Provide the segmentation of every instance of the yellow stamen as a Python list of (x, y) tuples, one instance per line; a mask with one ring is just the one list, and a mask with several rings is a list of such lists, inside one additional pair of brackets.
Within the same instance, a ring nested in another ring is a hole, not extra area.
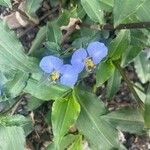
[(88, 71), (92, 71), (96, 66), (91, 58), (86, 58), (85, 62), (86, 68)]
[(53, 81), (55, 81), (59, 79), (60, 75), (60, 73), (56, 71), (53, 71), (50, 76), (50, 79)]

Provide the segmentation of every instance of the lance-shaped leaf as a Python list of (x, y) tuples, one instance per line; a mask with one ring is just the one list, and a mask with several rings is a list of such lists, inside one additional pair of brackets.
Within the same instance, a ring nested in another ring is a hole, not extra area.
[(0, 0), (0, 5), (7, 7), (10, 7), (11, 9), (11, 0)]
[(133, 22), (137, 21), (138, 20), (134, 18), (138, 18), (141, 21), (149, 21), (150, 19), (150, 11), (149, 7), (150, 5), (150, 1), (148, 0), (115, 0), (114, 3), (114, 12), (113, 10), (114, 16), (114, 22), (115, 26), (117, 26), (122, 23), (127, 23), (132, 21)]
[(145, 126), (146, 128), (150, 128), (150, 85), (149, 83), (149, 87), (147, 91), (145, 103), (145, 109), (144, 114)]
[(109, 46), (109, 57), (113, 60), (119, 59), (122, 55), (127, 49), (129, 45), (130, 41), (130, 31), (128, 30), (121, 30), (117, 35), (117, 37), (113, 40), (111, 42)]
[(98, 0), (100, 3), (100, 7), (101, 5), (102, 10), (108, 11), (112, 11), (112, 9), (114, 5), (114, 0)]
[(5, 95), (7, 98), (11, 98), (11, 99), (16, 97), (17, 96), (22, 92), (26, 85), (27, 81), (29, 77), (29, 74), (24, 72), (17, 71), (17, 73), (16, 71), (13, 79), (14, 80), (9, 81), (4, 85), (3, 86), (3, 91)]
[(38, 72), (38, 69), (37, 60), (33, 58), (31, 58), (26, 55), (25, 55), (23, 47), (19, 41), (14, 33), (15, 32), (10, 31), (7, 26), (6, 27), (2, 21), (0, 21), (0, 68), (2, 67), (6, 69), (6, 68), (10, 69), (10, 68), (14, 69), (18, 69), (27, 72)]
[(38, 23), (38, 21), (39, 21), (37, 16), (36, 13), (36, 12), (40, 7), (43, 0), (26, 0), (25, 7), (25, 11), (27, 15), (28, 15), (30, 19), (36, 23)]
[(89, 142), (89, 143), (95, 147), (95, 149), (110, 149), (117, 148), (118, 146), (117, 133), (116, 129), (111, 126), (111, 125), (101, 118), (102, 115), (106, 113), (106, 110), (103, 103), (93, 94), (88, 92), (84, 90), (85, 91), (77, 89), (75, 91), (77, 99), (79, 102), (81, 106), (81, 111), (79, 117), (77, 121), (77, 128), (79, 129), (80, 133), (82, 133)]
[(59, 44), (61, 43), (62, 35), (62, 33), (59, 27), (56, 22), (50, 22), (48, 23), (47, 24), (47, 40), (51, 42), (53, 42)]
[(107, 61), (100, 63), (97, 68), (96, 73), (96, 83), (97, 87), (101, 85), (111, 77), (111, 76), (114, 72), (115, 68), (111, 61)]
[(15, 126), (9, 127), (0, 126), (0, 149), (3, 150), (23, 150), (25, 147), (25, 137), (23, 129), (20, 127)]
[(37, 53), (39, 53), (40, 46), (41, 46), (44, 41), (46, 41), (46, 26), (42, 27), (41, 27), (38, 32), (36, 36), (36, 37), (32, 43), (32, 45), (28, 53), (28, 55), (33, 55)]
[(72, 144), (68, 149), (69, 150), (83, 150), (82, 140), (82, 136), (81, 135), (77, 135), (79, 136), (76, 136), (75, 140)]
[(43, 82), (39, 81), (36, 80), (31, 78), (30, 80), (29, 78), (27, 85), (24, 90), (24, 92), (28, 93), (37, 98), (43, 100), (47, 101), (48, 100), (52, 100), (50, 99), (56, 100), (65, 95), (68, 91), (69, 90), (71, 89), (67, 87), (62, 85), (52, 84), (51, 83), (47, 84)]
[[(67, 136), (66, 134), (65, 138), (64, 136), (60, 144), (61, 149), (63, 150), (69, 147), (76, 139), (79, 135), (68, 134)], [(50, 143), (46, 149), (47, 150), (54, 150), (55, 148), (55, 147), (54, 143), (51, 143), (51, 145)]]
[(134, 108), (127, 108), (127, 107), (113, 112), (111, 112), (106, 115), (102, 116), (103, 118), (104, 119), (108, 121), (114, 126), (118, 129), (126, 132), (135, 133), (139, 133), (143, 131), (144, 125), (144, 121), (142, 116), (138, 110)]
[(116, 68), (112, 75), (110, 79), (108, 80), (107, 87), (107, 96), (108, 98), (112, 98), (119, 89), (119, 88), (121, 81), (121, 76), (118, 70)]
[(22, 126), (28, 123), (29, 120), (23, 116), (21, 115), (16, 115), (12, 116), (6, 115), (8, 116), (0, 116), (0, 125), (5, 126)]
[(62, 99), (56, 100), (53, 105), (52, 110), (52, 124), (54, 137), (54, 141), (55, 147), (59, 149), (60, 144), (64, 136), (68, 131), (70, 127), (74, 124), (79, 114), (80, 110), (80, 106), (72, 94), (72, 92), (70, 96), (70, 94), (66, 97)]
[(101, 24), (105, 23), (104, 22), (104, 14), (102, 8), (101, 8), (99, 0), (81, 0), (81, 2), (82, 6), (87, 14), (91, 19), (92, 20)]
[(123, 67), (127, 66), (127, 65), (133, 61), (134, 61), (134, 58), (139, 54), (142, 49), (141, 47), (137, 46), (129, 46), (129, 47), (125, 52), (124, 54), (123, 52), (122, 62), (121, 63)]
[(135, 70), (138, 76), (142, 83), (146, 83), (146, 82), (150, 81), (150, 61), (147, 57), (147, 53), (143, 51), (135, 58), (134, 63)]

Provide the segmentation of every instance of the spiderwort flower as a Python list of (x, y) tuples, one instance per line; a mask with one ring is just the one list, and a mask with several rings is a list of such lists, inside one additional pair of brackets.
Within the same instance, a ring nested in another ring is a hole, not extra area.
[(68, 64), (64, 65), (63, 66), (63, 61), (57, 57), (53, 56), (47, 56), (43, 57), (40, 63), (40, 65), (39, 65), (42, 70), (46, 73), (50, 74), (50, 80), (55, 82), (59, 82), (64, 85), (72, 87), (73, 86), (74, 86), (77, 81), (78, 77), (78, 74), (73, 67), (73, 66)]
[(106, 46), (102, 43), (98, 42), (93, 42), (88, 45), (87, 50), (86, 50), (82, 48), (79, 49), (74, 52), (72, 56), (71, 63), (76, 69), (76, 71), (77, 69), (79, 74), (84, 68), (85, 66), (88, 72), (89, 71), (93, 70), (100, 61), (107, 56), (108, 52), (108, 50)]

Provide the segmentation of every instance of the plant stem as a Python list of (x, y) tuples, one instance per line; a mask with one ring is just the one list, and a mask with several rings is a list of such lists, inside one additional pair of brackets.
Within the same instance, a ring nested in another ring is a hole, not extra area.
[(5, 115), (11, 113), (9, 114), (13, 115), (20, 104), (22, 102), (23, 98), (22, 99), (23, 95), (21, 95), (17, 97), (15, 102), (13, 102), (15, 103), (11, 105), (13, 106), (11, 106), (6, 110), (0, 113), (3, 114)]
[(136, 101), (137, 99), (138, 105), (142, 110), (144, 109), (144, 105), (142, 101), (138, 95), (133, 87), (131, 82), (128, 78), (122, 67), (120, 65), (118, 61), (113, 61), (113, 63), (120, 73), (125, 82), (126, 82), (129, 89), (132, 93), (135, 98)]
[(82, 27), (90, 28), (96, 30), (103, 30), (101, 29), (108, 30), (112, 30), (119, 29), (117, 30), (126, 29), (139, 29), (146, 28), (150, 28), (150, 22), (138, 22), (140, 23), (135, 23), (121, 24), (116, 27), (113, 26), (113, 24), (97, 25), (93, 25), (82, 23), (79, 25)]
[[(39, 19), (39, 23), (45, 19), (45, 18), (50, 17), (48, 18), (53, 18), (54, 14), (58, 14), (56, 13), (58, 10), (58, 6), (56, 7), (51, 10), (47, 10), (49, 11), (45, 14)], [(25, 35), (34, 28), (38, 26), (40, 24), (32, 24), (32, 26), (26, 29), (23, 33), (18, 36), (18, 38), (20, 38), (24, 36)]]

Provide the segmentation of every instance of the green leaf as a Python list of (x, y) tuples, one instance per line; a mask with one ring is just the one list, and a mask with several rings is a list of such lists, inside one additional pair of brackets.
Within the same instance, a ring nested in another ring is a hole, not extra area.
[(108, 98), (112, 98), (116, 93), (119, 89), (119, 87), (121, 83), (121, 76), (118, 70), (116, 68), (115, 70), (111, 77), (108, 81), (107, 86), (107, 96)]
[(50, 22), (48, 23), (47, 24), (47, 39), (49, 42), (53, 42), (59, 44), (61, 43), (62, 35), (62, 33), (58, 25), (56, 25), (58, 24), (54, 22)]
[(76, 89), (75, 92), (77, 99), (79, 102), (81, 106), (81, 111), (77, 121), (77, 128), (79, 129), (80, 133), (82, 133), (92, 146), (93, 144), (96, 150), (97, 149), (109, 149), (118, 148), (117, 133), (116, 129), (112, 128), (112, 126), (108, 123), (105, 120), (101, 119), (101, 116), (106, 113), (106, 110), (103, 103), (93, 94), (81, 89)]
[(147, 57), (147, 56), (146, 52), (143, 51), (135, 58), (134, 63), (135, 70), (138, 76), (142, 83), (146, 83), (146, 82), (150, 81), (150, 61)]
[(76, 137), (76, 138), (74, 142), (72, 144), (68, 149), (69, 150), (83, 150), (82, 141), (82, 137), (83, 136), (79, 135), (77, 136)]
[(80, 35), (79, 38), (74, 39), (73, 43), (72, 41), (72, 46), (78, 49), (79, 48), (86, 47), (87, 45), (87, 43), (89, 43), (93, 41), (100, 40), (98, 39), (102, 38), (102, 33), (97, 31), (94, 31), (90, 29), (83, 29), (80, 31)]
[(135, 83), (135, 87), (134, 88), (139, 97), (142, 101), (144, 103), (145, 103), (146, 97), (146, 93), (145, 95), (144, 89), (140, 83)]
[(62, 26), (66, 26), (69, 22), (70, 17), (71, 13), (70, 11), (66, 10), (65, 10), (61, 13), (63, 14), (60, 14), (57, 20), (57, 25), (61, 27)]
[(46, 48), (47, 48), (50, 53), (50, 55), (60, 56), (61, 50), (60, 46), (56, 43), (52, 42), (48, 42), (50, 41), (47, 42), (44, 44)]
[(39, 99), (47, 101), (47, 100), (51, 100), (51, 99), (55, 100), (60, 99), (60, 97), (64, 96), (69, 90), (70, 92), (70, 88), (67, 87), (62, 85), (52, 84), (50, 83), (48, 84), (32, 79), (33, 78), (29, 79), (26, 87), (24, 90), (26, 93), (30, 93), (33, 96)]
[(15, 75), (13, 79), (14, 80), (9, 81), (3, 86), (3, 90), (5, 94), (6, 97), (9, 98), (14, 98), (16, 97), (22, 92), (26, 85), (26, 83), (29, 77), (29, 74), (24, 72), (25, 73), (18, 71), (14, 73), (16, 74)]
[(40, 28), (36, 36), (36, 37), (32, 43), (32, 45), (28, 53), (28, 55), (34, 55), (34, 54), (39, 52), (39, 49), (43, 42), (46, 41), (46, 28), (48, 27), (44, 26)]
[(104, 22), (104, 14), (102, 9), (101, 8), (99, 0), (81, 0), (81, 2), (82, 6), (87, 14), (90, 18), (92, 20), (101, 24), (105, 23)]
[(123, 67), (127, 66), (127, 65), (133, 61), (134, 61), (134, 59), (140, 52), (142, 50), (141, 47), (135, 46), (129, 46), (129, 47), (125, 52), (122, 57), (122, 62), (121, 63)]
[(0, 149), (3, 150), (23, 150), (25, 147), (25, 137), (23, 129), (20, 127), (13, 126), (11, 127), (6, 127), (0, 126)]
[(150, 83), (149, 85), (146, 96), (145, 105), (144, 117), (145, 125), (146, 128), (150, 128)]
[(111, 60), (115, 60), (119, 59), (126, 50), (128, 48), (130, 41), (130, 31), (128, 30), (121, 30), (117, 35), (117, 37), (113, 40), (111, 42), (109, 48), (109, 58), (113, 59)]
[(101, 62), (98, 66), (96, 72), (96, 85), (97, 87), (101, 85), (110, 78), (110, 77), (113, 73), (115, 69), (115, 68), (111, 61), (104, 61), (106, 62)]
[(0, 71), (0, 85), (2, 85), (6, 83), (10, 80), (8, 77), (6, 77), (5, 73)]
[[(72, 144), (78, 135), (69, 134), (64, 137), (63, 138), (60, 144), (61, 149), (64, 150), (65, 148), (69, 148), (67, 147)], [(46, 149), (47, 150), (54, 150), (55, 148), (55, 147), (54, 143), (50, 144)]]
[(149, 16), (150, 12), (150, 8), (149, 10), (150, 2), (149, 0), (144, 0), (146, 1), (143, 0), (143, 3), (140, 4), (138, 9), (137, 12), (137, 16), (140, 21), (146, 22), (150, 20), (150, 14)]
[(102, 118), (108, 121), (114, 126), (118, 129), (122, 131), (133, 133), (139, 133), (143, 131), (144, 127), (144, 121), (142, 116), (140, 112), (135, 108), (129, 108), (128, 107), (115, 111), (111, 112), (101, 117), (104, 117)]
[(64, 136), (68, 131), (71, 126), (73, 125), (77, 118), (79, 114), (80, 110), (80, 106), (77, 101), (76, 101), (74, 96), (72, 94), (62, 99), (60, 99), (54, 102), (52, 109), (52, 122), (54, 138), (55, 147), (59, 149), (60, 144)]
[(0, 5), (7, 7), (11, 7), (9, 8), (13, 7), (11, 5), (11, 1), (9, 0), (0, 0)]
[(135, 47), (135, 46), (140, 47), (142, 48), (140, 49), (144, 49), (146, 45), (147, 46), (150, 44), (148, 43), (150, 38), (149, 35), (149, 31), (145, 29), (132, 29), (134, 30), (130, 30), (131, 36), (131, 45)]
[(131, 0), (133, 1), (129, 0), (115, 0), (114, 3), (114, 12), (113, 10), (114, 16), (114, 23), (115, 27), (122, 23), (135, 22), (135, 19), (133, 18), (137, 18), (141, 21), (149, 21), (150, 19), (150, 9), (149, 11), (150, 1), (148, 0)]
[(26, 105), (28, 111), (32, 111), (36, 109), (41, 106), (44, 102), (44, 101), (32, 96), (29, 96), (28, 94), (27, 98), (27, 102), (28, 100), (27, 107)]
[(7, 26), (6, 27), (2, 21), (0, 21), (0, 68), (3, 67), (10, 69), (18, 69), (22, 71), (29, 72), (38, 72), (39, 70), (38, 66), (37, 61), (35, 58), (31, 58), (26, 55), (25, 55), (23, 47), (19, 41), (14, 33), (15, 32), (10, 31)]
[(114, 0), (99, 0), (101, 8), (106, 11), (112, 11), (112, 9), (114, 5)]
[(0, 126), (22, 126), (28, 122), (28, 119), (21, 115), (17, 115), (11, 116), (7, 115), (9, 116), (0, 116)]
[(36, 12), (41, 6), (41, 4), (43, 0), (26, 0), (25, 7), (25, 11), (28, 16), (33, 22), (38, 23), (39, 22), (38, 17), (36, 14)]
[(74, 140), (76, 140), (77, 137), (79, 137), (79, 135), (67, 134), (69, 135), (66, 135), (63, 139), (60, 144), (61, 149), (65, 149), (66, 148), (70, 145), (71, 145), (72, 142), (73, 144)]

